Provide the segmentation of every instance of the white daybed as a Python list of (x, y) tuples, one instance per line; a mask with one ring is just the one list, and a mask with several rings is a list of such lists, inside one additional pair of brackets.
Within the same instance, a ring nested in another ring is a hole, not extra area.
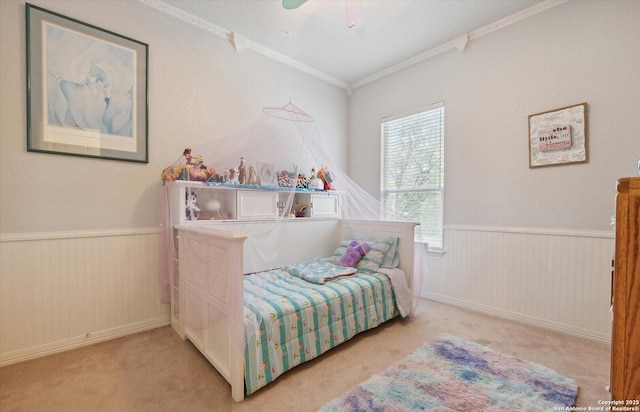
[[(360, 292), (356, 283), (369, 283), (374, 277), (384, 284), (387, 275), (355, 276), (327, 282), (332, 292), (317, 288), (325, 285), (310, 284), (309, 292), (299, 289), (300, 280), (284, 279), (281, 271), (272, 271), (263, 276), (277, 277), (279, 282), (292, 283), (297, 290), (290, 295), (279, 291), (270, 292), (271, 299), (281, 293), (287, 307), (296, 306), (301, 310), (314, 303), (315, 295), (338, 295), (337, 289), (345, 287), (349, 296), (347, 303), (326, 303), (303, 314), (293, 314), (294, 321), (273, 319), (282, 336), (263, 328), (263, 322), (281, 315), (287, 310), (269, 306), (274, 302), (256, 303), (255, 296), (250, 299), (244, 285), (250, 278), (257, 281), (246, 285), (254, 291), (261, 288), (263, 280), (248, 272), (265, 271), (318, 258), (328, 258), (344, 239), (397, 237), (398, 269), (379, 269), (403, 277), (406, 288), (400, 292), (404, 297), (404, 306), (411, 310), (414, 257), (414, 223), (400, 222), (330, 219), (290, 219), (287, 223), (223, 221), (177, 225), (179, 273), (172, 286), (172, 325), (179, 335), (193, 343), (231, 385), (233, 398), (238, 402), (245, 397), (245, 376), (256, 375), (246, 385), (246, 392), (250, 394), (282, 373), (298, 364), (316, 357), (355, 334), (374, 327), (398, 314), (395, 306), (389, 307), (389, 298), (396, 300), (386, 284), (372, 291)], [(336, 330), (312, 330), (322, 316), (332, 318), (338, 325)], [(277, 254), (265, 258), (260, 245), (272, 247), (277, 242)], [(269, 366), (265, 357), (275, 356), (276, 367)], [(284, 325), (297, 331), (291, 336), (285, 336)], [(371, 299), (371, 310), (364, 307)], [(247, 347), (247, 341), (259, 348)], [(305, 334), (297, 334), (302, 327)]]

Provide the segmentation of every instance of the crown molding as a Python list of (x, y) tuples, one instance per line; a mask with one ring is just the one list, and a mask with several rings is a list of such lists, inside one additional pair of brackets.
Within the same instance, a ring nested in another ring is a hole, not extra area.
[[(235, 34), (230, 31), (184, 11), (159, 0), (136, 0), (143, 4), (184, 22), (214, 34), (229, 41), (233, 46)], [(290, 67), (317, 78), (345, 89), (348, 89), (348, 84), (290, 58), (264, 46), (245, 38), (243, 44), (243, 48), (249, 49)]]
[[(453, 48), (457, 48), (455, 39), (419, 54), (413, 57), (350, 84), (344, 82), (292, 59), (275, 51), (248, 39), (244, 39), (243, 48), (249, 49), (304, 73), (345, 89), (349, 95), (355, 89), (438, 55)], [(233, 45), (236, 34), (230, 31), (168, 4), (160, 0), (137, 0), (138, 2), (162, 12), (182, 21), (212, 33), (227, 40)], [(546, 0), (531, 7), (476, 30), (468, 33), (468, 41), (472, 41), (552, 8), (567, 2), (569, 0)]]
[[(568, 1), (569, 0), (547, 0), (533, 6), (476, 30), (468, 33), (468, 41), (472, 41), (540, 13)], [(426, 51), (395, 65), (366, 77), (350, 85), (352, 90), (382, 78), (413, 65), (419, 63), (456, 47), (456, 39)]]

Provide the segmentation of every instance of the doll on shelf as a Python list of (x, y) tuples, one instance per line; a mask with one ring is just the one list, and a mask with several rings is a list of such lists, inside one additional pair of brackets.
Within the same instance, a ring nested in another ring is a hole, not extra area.
[(249, 173), (247, 181), (247, 184), (252, 185), (257, 185), (258, 183), (258, 179), (255, 167), (251, 166), (249, 166)]
[(197, 204), (197, 198), (195, 194), (193, 193), (188, 193), (187, 196), (186, 200), (186, 204), (187, 220), (197, 220), (198, 218), (197, 213), (201, 211)]
[(247, 184), (247, 180), (246, 169), (244, 161), (244, 157), (241, 157), (240, 161), (240, 165), (238, 167), (238, 183), (241, 184)]

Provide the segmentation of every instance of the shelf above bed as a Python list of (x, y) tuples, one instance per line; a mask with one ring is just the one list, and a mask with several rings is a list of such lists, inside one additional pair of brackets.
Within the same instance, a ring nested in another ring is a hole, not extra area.
[[(179, 181), (167, 182), (171, 220), (173, 226), (190, 222), (230, 220), (246, 221), (259, 220), (276, 220), (283, 217), (283, 208), (291, 208), (292, 212), (302, 218), (340, 218), (340, 197), (339, 192), (333, 191), (295, 190), (285, 187), (265, 187), (253, 185), (206, 184), (199, 181)], [(196, 195), (195, 208), (190, 209), (187, 199), (187, 195)]]

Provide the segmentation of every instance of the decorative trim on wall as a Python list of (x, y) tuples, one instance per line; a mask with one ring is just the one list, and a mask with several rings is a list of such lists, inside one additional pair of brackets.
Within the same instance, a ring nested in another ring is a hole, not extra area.
[[(455, 48), (459, 49), (458, 38), (419, 54), (409, 59), (350, 84), (343, 82), (250, 40), (243, 37), (243, 48), (248, 48), (265, 56), (334, 85), (344, 88), (349, 95), (355, 89), (408, 67)], [(234, 33), (179, 9), (159, 0), (136, 0), (148, 6), (228, 40), (234, 45)], [(518, 13), (512, 15), (472, 32), (468, 33), (468, 41), (474, 40), (559, 5), (569, 0), (546, 0)]]
[[(160, 302), (157, 286), (157, 256), (159, 233), (157, 228), (47, 233), (7, 234), (0, 236), (0, 320), (4, 330), (0, 338), (0, 366), (71, 349), (170, 324), (169, 306)], [(426, 298), (602, 342), (610, 342), (610, 264), (614, 249), (613, 232), (573, 230), (447, 225), (445, 229), (445, 254), (427, 257), (421, 295)]]
[(88, 334), (76, 336), (61, 340), (14, 351), (0, 354), (0, 367), (65, 351), (75, 349), (93, 344), (134, 334), (161, 327), (170, 325), (170, 315), (164, 315), (159, 317), (132, 324), (125, 325), (105, 330), (98, 331)]
[(582, 338), (609, 344), (611, 343), (611, 333), (596, 332), (587, 329), (564, 324), (537, 317), (524, 315), (524, 314), (496, 308), (446, 296), (444, 296), (428, 292), (423, 292), (420, 296), (424, 298), (442, 303), (460, 307), (474, 311), (539, 327)]
[(0, 337), (0, 366), (46, 355), (170, 324), (169, 303), (162, 303), (158, 286), (158, 255), (160, 236), (158, 228), (2, 235), (0, 249), (0, 323), (2, 330)]
[(557, 229), (547, 228), (505, 227), (481, 226), (449, 225), (445, 225), (443, 229), (451, 231), (471, 231), (492, 232), (509, 233), (534, 234), (556, 236), (584, 237), (599, 238), (606, 238), (615, 239), (615, 233), (613, 230), (609, 231), (580, 230), (578, 229)]
[(37, 240), (68, 239), (73, 238), (105, 237), (118, 236), (139, 235), (156, 234), (160, 233), (160, 228), (141, 228), (139, 229), (113, 229), (103, 230), (81, 231), (44, 232), (30, 233), (0, 234), (0, 242), (30, 241)]
[(518, 13), (512, 15), (474, 31), (469, 34), (469, 39), (474, 40), (489, 34), (495, 31), (502, 29), (520, 21), (530, 17), (567, 2), (569, 0), (547, 0), (541, 2)]
[[(520, 12), (514, 14), (498, 21), (468, 33), (468, 41), (472, 41), (525, 19), (545, 11), (560, 4), (567, 2), (569, 0), (546, 0)], [(457, 47), (456, 38), (446, 43), (426, 51), (404, 61), (355, 82), (350, 85), (350, 89), (355, 89), (399, 71)]]
[[(211, 23), (159, 0), (137, 0), (141, 3), (171, 16), (184, 22), (210, 32), (229, 41), (233, 46), (235, 34), (228, 30)], [(348, 84), (290, 58), (264, 46), (254, 42), (249, 39), (243, 38), (242, 48), (246, 48), (312, 76), (345, 89), (348, 89)]]
[(602, 342), (610, 342), (611, 320), (610, 308), (611, 300), (611, 262), (614, 251), (614, 232), (553, 229), (486, 227), (448, 225), (445, 229), (444, 245), (445, 253), (438, 256), (429, 255), (426, 259), (426, 268), (423, 272), (421, 296), (442, 302)]

